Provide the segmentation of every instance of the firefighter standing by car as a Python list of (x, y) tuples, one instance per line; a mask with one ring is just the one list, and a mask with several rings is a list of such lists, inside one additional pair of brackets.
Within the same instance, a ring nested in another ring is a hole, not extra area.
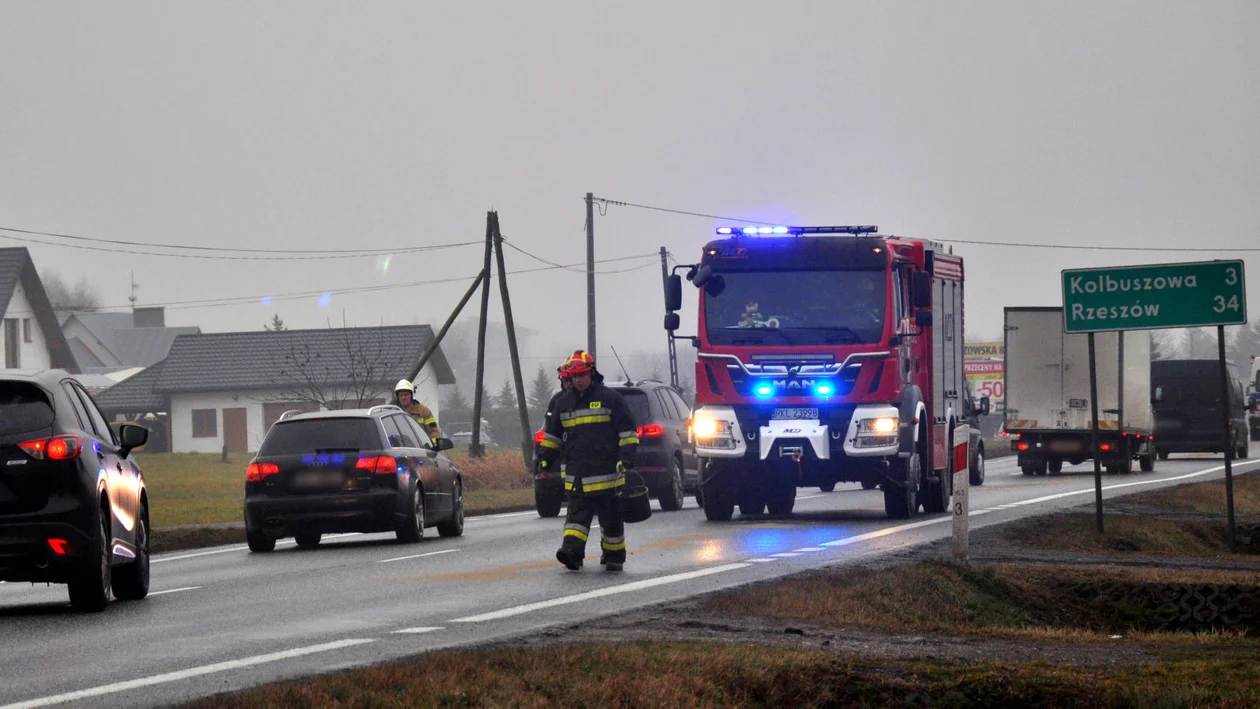
[(540, 467), (545, 470), (563, 454), (566, 461), (565, 489), (569, 491), (568, 508), (561, 547), (555, 555), (570, 571), (582, 568), (591, 521), (597, 515), (600, 523), (601, 541), (601, 562), (608, 571), (621, 571), (626, 557), (624, 524), (617, 495), (618, 488), (623, 484), (625, 471), (633, 468), (638, 442), (636, 425), (627, 405), (620, 395), (603, 385), (603, 377), (595, 368), (594, 359), (584, 351), (571, 356), (562, 369), (569, 374), (572, 389), (560, 395), (551, 417), (546, 421), (541, 449)]
[(408, 379), (401, 379), (395, 386), (394, 392), (396, 404), (415, 419), (429, 435), (431, 439), (435, 440), (441, 436), (437, 421), (431, 410), (423, 404), (415, 400), (415, 387)]

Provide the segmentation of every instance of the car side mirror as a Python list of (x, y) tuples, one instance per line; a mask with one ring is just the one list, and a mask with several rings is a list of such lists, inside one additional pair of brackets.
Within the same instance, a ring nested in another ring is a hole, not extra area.
[(434, 440), (434, 450), (441, 452), (452, 449), (454, 445), (450, 439), (440, 437)]
[(145, 427), (133, 424), (125, 423), (119, 427), (119, 435), (120, 445), (124, 456), (128, 455), (131, 451), (144, 445), (147, 441), (149, 431)]
[(665, 290), (665, 311), (672, 312), (680, 310), (682, 306), (682, 297), (681, 276), (674, 274), (668, 277)]
[(664, 317), (664, 329), (670, 332), (673, 332), (679, 329), (680, 323), (680, 315), (676, 312), (668, 312)]
[(1156, 386), (1152, 392), (1151, 401), (1153, 403), (1161, 403), (1163, 399), (1163, 386)]
[(922, 329), (923, 328), (931, 327), (933, 324), (933, 313), (929, 310), (918, 310), (915, 314), (915, 320), (916, 326)]
[(978, 415), (989, 415), (991, 408), (991, 401), (990, 397), (986, 396), (980, 399), (980, 403), (978, 409)]
[(930, 274), (926, 272), (920, 271), (915, 272), (913, 286), (914, 306), (917, 308), (930, 308), (932, 303), (932, 279)]

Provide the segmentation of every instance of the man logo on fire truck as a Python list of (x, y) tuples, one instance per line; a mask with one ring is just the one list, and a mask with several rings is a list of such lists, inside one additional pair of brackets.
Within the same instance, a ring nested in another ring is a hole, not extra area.
[[(696, 406), (691, 431), (700, 460), (703, 507), (709, 520), (730, 520), (737, 505), (743, 514), (789, 514), (793, 508), (797, 486), (831, 489), (840, 481), (882, 488), (887, 515), (896, 518), (949, 510), (952, 491), (951, 457), (946, 454), (955, 426), (963, 422), (963, 263), (947, 247), (931, 241), (876, 235), (877, 227), (764, 227), (723, 227), (703, 250), (700, 263), (679, 267), (701, 291), (697, 323)], [(672, 275), (668, 282), (666, 328), (674, 338), (682, 301), (680, 276)]]

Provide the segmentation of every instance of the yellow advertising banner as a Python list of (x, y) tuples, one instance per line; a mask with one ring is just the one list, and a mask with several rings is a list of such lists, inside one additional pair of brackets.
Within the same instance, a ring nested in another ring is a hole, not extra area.
[(997, 412), (1004, 412), (1004, 359), (1005, 347), (1004, 342), (977, 342), (964, 344), (964, 373), (975, 397), (990, 397), (990, 411)]

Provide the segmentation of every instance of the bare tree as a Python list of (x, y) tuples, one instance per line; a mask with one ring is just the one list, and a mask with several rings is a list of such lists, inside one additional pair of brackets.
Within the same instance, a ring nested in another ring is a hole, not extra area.
[(273, 381), (283, 398), (296, 401), (313, 402), (328, 410), (368, 407), (391, 395), (393, 378), (411, 364), (387, 353), (383, 335), (362, 329), (354, 330), (343, 326), (336, 331), (338, 341), (334, 348), (315, 348), (309, 343), (294, 343), (273, 364)]
[(49, 300), (55, 312), (60, 313), (75, 311), (93, 312), (99, 310), (102, 304), (102, 300), (96, 287), (89, 283), (86, 276), (81, 277), (72, 287), (59, 275), (51, 271), (46, 271), (39, 276)]
[(264, 330), (274, 332), (285, 331), (283, 330), (289, 329), (285, 326), (284, 322), (277, 313), (273, 315), (272, 321), (264, 325)]

